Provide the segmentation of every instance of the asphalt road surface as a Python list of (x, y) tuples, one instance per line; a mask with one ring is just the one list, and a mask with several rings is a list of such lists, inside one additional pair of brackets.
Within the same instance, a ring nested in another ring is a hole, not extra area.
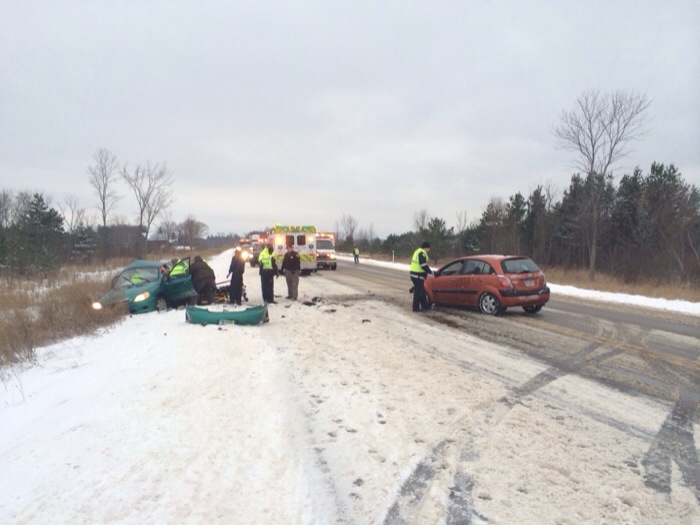
[[(575, 374), (606, 385), (630, 395), (643, 395), (665, 402), (669, 407), (669, 413), (642, 462), (645, 468), (645, 481), (648, 486), (662, 492), (670, 491), (672, 461), (678, 466), (687, 485), (695, 488), (696, 496), (700, 502), (700, 467), (694, 433), (694, 424), (700, 424), (700, 321), (697, 317), (645, 308), (590, 301), (553, 294), (550, 302), (536, 315), (527, 314), (520, 308), (513, 308), (496, 317), (482, 314), (477, 310), (437, 306), (424, 315), (425, 321), (443, 324), (446, 330), (465, 330), (488, 341), (504, 344), (548, 365), (546, 370), (512, 392), (513, 399), (529, 395), (567, 374)], [(324, 271), (321, 276), (354, 288), (357, 292), (356, 299), (364, 296), (383, 300), (411, 309), (410, 280), (406, 272), (375, 266), (339, 261), (337, 271)]]

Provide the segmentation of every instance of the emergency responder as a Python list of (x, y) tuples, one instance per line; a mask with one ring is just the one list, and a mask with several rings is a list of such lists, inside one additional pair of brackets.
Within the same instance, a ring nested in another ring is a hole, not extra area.
[(171, 269), (169, 275), (173, 276), (187, 273), (188, 267), (188, 259), (183, 259), (173, 258), (171, 261)]
[(409, 270), (411, 280), (413, 284), (413, 301), (412, 308), (414, 312), (425, 310), (429, 310), (430, 306), (425, 292), (424, 281), (427, 275), (432, 275), (433, 271), (428, 264), (429, 257), (427, 252), (430, 248), (430, 242), (424, 241), (419, 248), (415, 250), (411, 259)]
[(261, 284), (263, 301), (268, 304), (276, 304), (274, 297), (274, 278), (279, 276), (279, 273), (274, 256), (274, 252), (272, 244), (268, 244), (263, 249), (259, 255), (258, 260), (260, 267)]
[(194, 257), (194, 261), (189, 268), (193, 287), (198, 294), (203, 298), (203, 304), (214, 304), (214, 297), (213, 293), (215, 285), (215, 273), (207, 263), (203, 260), (201, 256), (198, 255)]
[(300, 258), (299, 253), (294, 250), (292, 245), (287, 245), (287, 250), (284, 256), (281, 267), (281, 272), (285, 277), (288, 290), (288, 294), (287, 299), (296, 300), (298, 296), (298, 289), (300, 269)]
[(243, 275), (245, 268), (245, 261), (243, 258), (241, 247), (236, 247), (233, 254), (227, 277), (230, 276), (229, 301), (231, 304), (241, 305), (243, 289)]

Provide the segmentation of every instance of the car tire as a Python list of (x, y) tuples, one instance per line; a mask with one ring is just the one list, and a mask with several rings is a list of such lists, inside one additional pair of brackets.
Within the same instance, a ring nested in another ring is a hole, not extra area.
[(479, 302), (479, 306), (480, 310), (483, 314), (490, 315), (496, 315), (502, 311), (499, 301), (497, 297), (490, 293), (486, 292), (480, 297)]
[(334, 271), (337, 269), (337, 265), (333, 265), (332, 268), (333, 272)]
[(168, 307), (168, 305), (167, 301), (163, 295), (158, 295), (155, 302), (155, 308), (157, 312), (163, 312), (167, 311)]
[(533, 314), (538, 313), (543, 307), (542, 303), (538, 305), (532, 305), (524, 306), (522, 307), (525, 312), (529, 314)]

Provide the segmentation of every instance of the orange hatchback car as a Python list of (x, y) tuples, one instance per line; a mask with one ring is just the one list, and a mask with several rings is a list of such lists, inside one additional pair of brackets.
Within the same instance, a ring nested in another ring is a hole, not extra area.
[(450, 262), (438, 270), (433, 277), (428, 277), (425, 281), (425, 288), (429, 300), (435, 304), (477, 307), (485, 314), (494, 315), (502, 312), (511, 307), (522, 307), (525, 312), (533, 314), (539, 312), (550, 298), (550, 291), (543, 272), (530, 258), (522, 256), (487, 255), (461, 257)]

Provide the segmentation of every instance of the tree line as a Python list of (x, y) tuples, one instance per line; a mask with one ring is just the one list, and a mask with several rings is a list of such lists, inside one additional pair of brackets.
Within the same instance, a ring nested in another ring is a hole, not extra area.
[[(339, 249), (349, 251), (357, 244), (363, 253), (372, 252), (402, 258), (409, 257), (423, 239), (432, 243), (431, 259), (435, 265), (455, 255), (486, 253), (526, 254), (541, 265), (574, 268), (589, 268), (592, 222), (596, 220), (598, 269), (631, 282), (643, 280), (700, 284), (700, 189), (686, 182), (677, 166), (654, 163), (646, 174), (638, 168), (614, 182), (612, 176), (605, 177), (602, 186), (590, 176), (575, 174), (559, 200), (551, 187), (537, 186), (527, 197), (519, 192), (506, 199), (492, 198), (477, 221), (467, 223), (466, 212), (458, 214), (455, 226), (448, 227), (446, 221), (421, 210), (414, 214), (412, 231), (380, 239), (372, 229), (359, 229), (357, 219), (345, 213), (336, 225)], [(80, 210), (68, 207), (53, 208), (43, 194), (2, 190), (0, 194), (0, 270), (6, 278), (47, 274), (68, 262), (92, 262), (106, 256), (137, 256), (145, 236), (144, 228), (116, 221), (106, 226), (89, 224)], [(206, 232), (206, 226), (191, 216), (180, 224), (164, 219), (158, 228), (165, 240), (195, 247)], [(214, 240), (229, 246), (237, 241), (238, 236), (234, 234)], [(596, 198), (597, 216), (591, 216), (591, 201)]]
[[(92, 262), (110, 257), (142, 257), (154, 248), (149, 244), (156, 219), (161, 219), (156, 229), (159, 239), (158, 248), (174, 245), (194, 246), (207, 232), (208, 226), (191, 215), (180, 223), (173, 222), (170, 209), (174, 201), (172, 190), (173, 178), (165, 164), (147, 162), (132, 166), (119, 164), (114, 154), (105, 149), (100, 149), (93, 155), (93, 162), (88, 168), (88, 181), (95, 193), (99, 219), (79, 206), (76, 196), (67, 195), (62, 203), (52, 207), (51, 198), (40, 192), (0, 190), (0, 274), (8, 281), (20, 276), (27, 277), (47, 275), (69, 262)], [(135, 221), (130, 221), (115, 213), (117, 203), (120, 199), (120, 183), (132, 193), (137, 205), (138, 214)]]
[[(414, 213), (414, 230), (401, 234), (390, 234), (384, 241), (357, 228), (357, 220), (349, 215), (343, 215), (338, 224), (339, 248), (348, 251), (356, 244), (363, 252), (381, 253), (404, 258), (410, 256), (423, 239), (431, 242), (431, 259), (435, 264), (457, 255), (487, 253), (529, 255), (540, 265), (580, 269), (590, 267), (592, 231), (596, 229), (597, 270), (631, 281), (649, 280), (700, 285), (700, 189), (687, 183), (676, 166), (653, 163), (647, 175), (638, 168), (622, 177), (616, 185), (611, 175), (606, 175), (601, 182), (596, 174), (587, 176), (574, 174), (561, 199), (556, 200), (551, 187), (538, 186), (526, 197), (519, 192), (506, 199), (494, 198), (488, 203), (479, 220), (466, 224), (463, 213), (457, 217), (457, 226), (448, 227), (445, 220), (439, 217), (430, 217), (425, 209)], [(590, 212), (595, 199), (596, 215)]]

